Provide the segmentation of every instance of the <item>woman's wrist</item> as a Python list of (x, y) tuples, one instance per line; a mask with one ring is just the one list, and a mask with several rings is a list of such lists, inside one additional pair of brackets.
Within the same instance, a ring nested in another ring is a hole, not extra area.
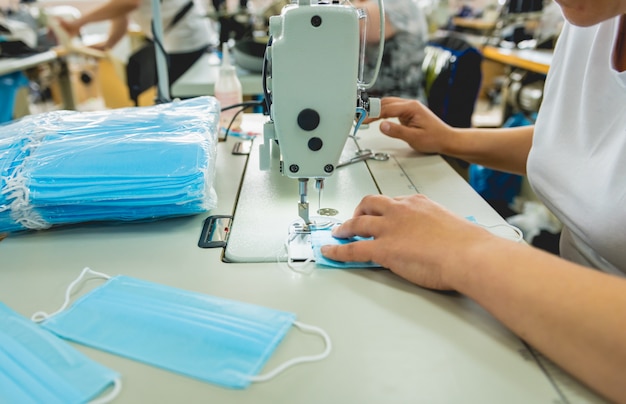
[(461, 293), (466, 294), (472, 289), (472, 284), (482, 277), (481, 272), (488, 270), (490, 265), (492, 265), (494, 250), (495, 246), (502, 242), (509, 242), (500, 238), (481, 228), (477, 234), (472, 236), (472, 241), (458, 246), (457, 252), (451, 255), (450, 260), (446, 265), (446, 269), (442, 271), (441, 277), (445, 284), (451, 288)]
[(440, 144), (440, 154), (453, 157), (457, 157), (462, 154), (464, 138), (464, 129), (448, 126), (442, 135), (440, 135), (440, 139), (442, 140)]

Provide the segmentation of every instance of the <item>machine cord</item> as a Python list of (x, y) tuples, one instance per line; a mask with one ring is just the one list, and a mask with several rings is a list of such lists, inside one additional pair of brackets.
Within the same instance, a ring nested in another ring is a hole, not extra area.
[(234, 115), (225, 131), (223, 142), (227, 140), (230, 130), (232, 126), (239, 114), (240, 114), (244, 111), (249, 108), (263, 105), (263, 101), (248, 101), (244, 102), (227, 106), (221, 109), (221, 112), (232, 109), (236, 108), (240, 108)]

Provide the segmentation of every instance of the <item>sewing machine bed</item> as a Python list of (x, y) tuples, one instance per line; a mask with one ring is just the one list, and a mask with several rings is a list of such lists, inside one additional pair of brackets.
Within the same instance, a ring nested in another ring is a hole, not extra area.
[[(259, 171), (259, 141), (255, 141), (252, 146), (235, 211), (224, 258), (227, 262), (274, 262), (287, 260), (287, 251), (284, 245), (289, 233), (290, 226), (299, 220), (297, 206), (299, 199), (297, 180), (283, 176), (275, 169), (268, 171)], [(358, 162), (337, 169), (335, 173), (325, 181), (321, 199), (321, 208), (331, 208), (337, 211), (337, 216), (328, 216), (340, 220), (345, 220), (351, 216), (355, 207), (366, 194), (380, 194), (375, 181), (369, 170), (366, 162)], [(310, 181), (308, 189), (311, 217), (316, 218), (318, 209), (318, 193), (314, 186), (314, 181)], [(357, 149), (353, 142), (349, 139), (344, 150), (342, 160), (353, 156)], [(370, 161), (374, 164), (392, 163), (389, 161)]]

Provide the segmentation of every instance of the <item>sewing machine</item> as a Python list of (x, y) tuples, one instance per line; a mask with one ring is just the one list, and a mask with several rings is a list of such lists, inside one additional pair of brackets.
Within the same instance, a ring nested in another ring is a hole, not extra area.
[[(375, 82), (363, 83), (363, 56), (365, 33), (360, 31), (367, 14), (347, 3), (314, 3), (310, 0), (300, 0), (284, 7), (280, 15), (270, 17), (268, 42), (263, 71), (263, 89), (269, 120), (264, 123), (263, 144), (254, 142), (242, 184), (223, 259), (229, 262), (305, 261), (311, 258), (310, 225), (314, 222), (342, 221), (350, 217), (354, 208), (364, 196), (381, 192), (368, 166), (362, 163), (339, 168), (341, 162), (363, 160), (376, 154), (360, 147), (357, 141), (357, 130), (365, 117), (377, 117), (380, 111), (380, 100), (367, 97), (367, 91)], [(308, 181), (314, 181), (317, 192), (317, 209), (309, 211)], [(384, 42), (379, 43), (379, 67), (381, 62)], [(295, 197), (295, 180), (297, 180), (299, 199)], [(259, 212), (262, 208), (268, 209), (267, 215)], [(380, 17), (382, 33), (385, 19)], [(385, 7), (379, 5), (381, 17)], [(322, 189), (326, 205), (322, 206)], [(351, 135), (355, 142), (346, 142)], [(332, 176), (332, 180), (325, 184), (325, 179)], [(401, 178), (401, 168), (395, 172)]]
[(280, 161), (278, 168), (283, 175), (299, 181), (298, 215), (304, 222), (305, 229), (311, 222), (307, 196), (308, 181), (313, 178), (318, 193), (322, 191), (325, 179), (334, 173), (343, 149), (356, 117), (361, 120), (367, 115), (378, 116), (381, 101), (368, 98), (359, 79), (360, 42), (361, 38), (359, 20), (362, 16), (358, 10), (350, 5), (320, 3), (312, 4), (310, 0), (299, 0), (298, 4), (291, 4), (284, 7), (280, 15), (270, 17), (269, 24), (270, 41), (266, 53), (266, 67), (264, 74), (266, 92), (265, 97), (271, 119), (264, 126), (264, 142), (260, 149), (262, 170), (271, 170), (272, 159), (278, 157)]

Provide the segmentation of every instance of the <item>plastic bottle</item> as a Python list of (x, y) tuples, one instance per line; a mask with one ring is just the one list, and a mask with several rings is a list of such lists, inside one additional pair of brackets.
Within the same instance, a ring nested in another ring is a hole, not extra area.
[[(222, 108), (241, 103), (243, 101), (241, 84), (237, 76), (235, 67), (231, 63), (227, 44), (223, 44), (222, 53), (222, 63), (220, 67), (218, 77), (214, 89), (214, 95), (219, 101)], [(220, 126), (223, 128), (229, 128), (235, 130), (239, 130), (241, 125), (242, 115), (240, 112), (231, 126), (231, 121), (240, 108), (234, 108), (224, 111), (220, 113)]]

